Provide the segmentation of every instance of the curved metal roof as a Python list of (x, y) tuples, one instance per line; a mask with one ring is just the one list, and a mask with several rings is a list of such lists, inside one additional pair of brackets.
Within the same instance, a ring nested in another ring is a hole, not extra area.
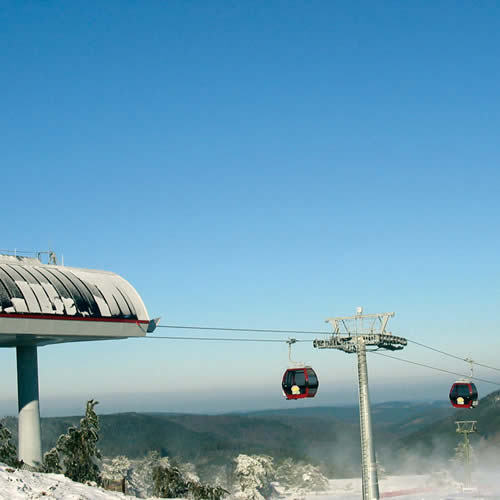
[(149, 316), (142, 300), (137, 292), (125, 279), (111, 272), (74, 268), (64, 266), (44, 264), (36, 259), (1, 255), (0, 260), (0, 317), (28, 316), (47, 317), (85, 318), (99, 320), (126, 320), (149, 321)]

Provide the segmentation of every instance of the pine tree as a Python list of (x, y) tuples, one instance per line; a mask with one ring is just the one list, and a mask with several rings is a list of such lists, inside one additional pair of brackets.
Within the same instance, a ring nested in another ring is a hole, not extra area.
[(161, 459), (160, 454), (156, 451), (150, 451), (143, 459), (134, 463), (127, 479), (127, 490), (130, 494), (140, 498), (144, 498), (151, 497), (153, 493), (153, 483), (152, 472), (154, 467), (158, 465)]
[(273, 490), (271, 483), (274, 477), (273, 461), (272, 457), (255, 455), (251, 456), (241, 454), (235, 458), (236, 466), (234, 473), (237, 483), (237, 491), (235, 496), (239, 499), (244, 500), (262, 500), (268, 498), (272, 495)]
[(120, 455), (115, 457), (108, 462), (103, 464), (102, 475), (104, 477), (111, 480), (117, 480), (128, 479), (131, 468), (131, 463), (129, 459), (125, 456)]
[(301, 484), (301, 476), (298, 472), (297, 464), (290, 458), (287, 458), (281, 462), (277, 468), (276, 471), (275, 477), (279, 484), (288, 491), (294, 488), (300, 488)]
[(310, 464), (306, 464), (301, 467), (301, 472), (302, 480), (301, 489), (305, 491), (313, 491), (318, 492), (327, 490), (329, 486), (329, 482), (327, 478), (322, 474), (318, 467), (314, 466)]
[(198, 482), (190, 482), (188, 485), (189, 497), (193, 498), (193, 500), (220, 500), (230, 493), (223, 488), (219, 486), (214, 486), (204, 485)]
[(218, 485), (214, 486), (207, 485), (200, 482), (193, 464), (172, 463), (167, 457), (161, 457), (157, 451), (152, 451), (143, 459), (131, 468), (127, 481), (128, 493), (143, 498), (153, 496), (164, 498), (190, 498), (194, 500), (220, 500), (230, 492)]
[(17, 451), (15, 445), (11, 441), (12, 435), (9, 429), (0, 421), (0, 462), (13, 467), (20, 467), (23, 463), (17, 459)]
[(283, 488), (288, 492), (295, 490), (299, 492), (322, 491), (326, 490), (329, 485), (328, 479), (323, 475), (318, 467), (308, 464), (294, 462), (291, 458), (286, 458), (279, 466), (276, 470), (276, 479)]
[(178, 468), (184, 478), (188, 481), (194, 483), (199, 483), (200, 479), (196, 471), (196, 468), (194, 464), (189, 462), (183, 463), (176, 461), (172, 464)]
[(56, 473), (58, 474), (63, 472), (61, 466), (59, 457), (59, 453), (56, 447), (53, 447), (51, 450), (45, 453), (42, 462), (41, 471), (47, 473)]
[(97, 442), (99, 438), (99, 421), (94, 409), (98, 402), (90, 399), (87, 403), (85, 416), (80, 421), (79, 427), (71, 427), (66, 434), (60, 436), (57, 441), (56, 447), (45, 454), (42, 466), (42, 469), (47, 472), (63, 472), (64, 475), (77, 482), (91, 482), (100, 483), (100, 477), (99, 468), (101, 456), (97, 446)]
[(168, 463), (157, 464), (153, 469), (152, 474), (154, 486), (153, 489), (153, 495), (162, 498), (177, 498), (186, 496), (189, 491), (188, 484), (178, 467), (176, 467)]

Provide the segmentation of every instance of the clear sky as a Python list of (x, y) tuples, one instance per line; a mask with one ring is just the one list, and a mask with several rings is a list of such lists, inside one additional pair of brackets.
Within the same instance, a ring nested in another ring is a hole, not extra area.
[[(497, 367), (500, 348), (499, 190), (500, 186), (500, 8), (497, 2), (163, 1), (111, 1), (103, 2), (4, 1), (0, 3), (0, 160), (3, 213), (0, 248), (38, 250), (52, 246), (67, 265), (112, 270), (127, 278), (141, 294), (152, 316), (162, 316), (162, 323), (288, 329), (326, 329), (325, 317), (353, 313), (359, 304), (368, 312), (397, 311), (391, 323), (393, 332)], [(286, 345), (145, 340), (44, 347), (39, 350), (41, 406), (44, 413), (96, 396), (102, 399), (102, 409), (226, 409), (281, 406), (280, 379), (287, 362)], [(404, 363), (370, 356), (371, 393), (376, 400), (419, 398), (445, 399), (452, 378)], [(320, 395), (308, 405), (356, 401), (355, 358), (339, 352), (314, 351), (311, 344), (300, 344), (294, 355), (316, 366), (321, 382)], [(0, 350), (0, 400), (16, 399), (15, 350)], [(465, 365), (411, 345), (399, 356), (463, 372)], [(496, 373), (480, 370), (478, 375), (495, 380)], [(187, 334), (163, 329), (160, 334)], [(496, 389), (485, 384), (482, 393)]]

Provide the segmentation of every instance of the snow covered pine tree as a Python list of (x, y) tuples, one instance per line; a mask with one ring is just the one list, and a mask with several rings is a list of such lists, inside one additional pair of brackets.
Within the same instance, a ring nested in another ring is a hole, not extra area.
[(327, 490), (329, 485), (328, 479), (322, 474), (319, 468), (310, 464), (294, 462), (291, 458), (284, 459), (276, 470), (276, 479), (285, 492), (290, 493), (294, 492), (302, 494), (313, 491), (317, 492)]
[(153, 469), (152, 473), (154, 486), (153, 491), (153, 495), (162, 498), (179, 498), (187, 495), (188, 491), (188, 485), (179, 469), (168, 462), (163, 460), (162, 463), (157, 464)]
[(161, 498), (175, 498), (186, 497), (195, 500), (219, 500), (226, 496), (229, 492), (219, 486), (214, 487), (209, 485), (201, 484), (192, 467), (187, 464), (183, 467), (182, 464), (178, 467), (170, 463), (167, 457), (160, 459), (153, 469), (153, 479), (154, 483), (153, 494)]
[(11, 441), (12, 436), (10, 430), (0, 421), (0, 462), (13, 467), (20, 467), (22, 464), (22, 462), (18, 461), (16, 447)]
[(234, 473), (237, 483), (235, 497), (241, 500), (262, 500), (272, 497), (273, 489), (271, 482), (274, 477), (273, 458), (262, 455), (250, 455), (241, 454), (235, 458), (236, 466)]
[(87, 403), (85, 416), (81, 419), (79, 427), (71, 427), (66, 434), (61, 435), (58, 439), (55, 447), (44, 455), (42, 470), (45, 472), (54, 472), (58, 473), (62, 472), (65, 476), (75, 481), (83, 483), (88, 482), (100, 483), (100, 462), (101, 456), (97, 446), (97, 442), (99, 438), (99, 421), (94, 409), (98, 402), (90, 399)]
[(126, 488), (127, 482), (130, 482), (132, 465), (130, 460), (125, 456), (121, 455), (113, 458), (111, 460), (103, 461), (101, 475), (101, 483), (104, 488), (108, 490), (126, 493)]
[(153, 469), (158, 463), (160, 459), (160, 454), (156, 451), (150, 451), (144, 458), (131, 464), (131, 469), (128, 475), (127, 482), (127, 494), (142, 498), (152, 497), (153, 493), (153, 482), (152, 473)]

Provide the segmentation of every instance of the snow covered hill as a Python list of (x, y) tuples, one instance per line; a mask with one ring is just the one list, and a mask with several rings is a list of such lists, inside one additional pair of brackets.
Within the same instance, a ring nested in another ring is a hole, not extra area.
[(0, 463), (0, 499), (5, 500), (46, 499), (69, 500), (115, 500), (119, 499), (136, 500), (136, 498), (75, 482), (59, 474), (47, 474), (31, 472), (26, 470), (17, 470)]

